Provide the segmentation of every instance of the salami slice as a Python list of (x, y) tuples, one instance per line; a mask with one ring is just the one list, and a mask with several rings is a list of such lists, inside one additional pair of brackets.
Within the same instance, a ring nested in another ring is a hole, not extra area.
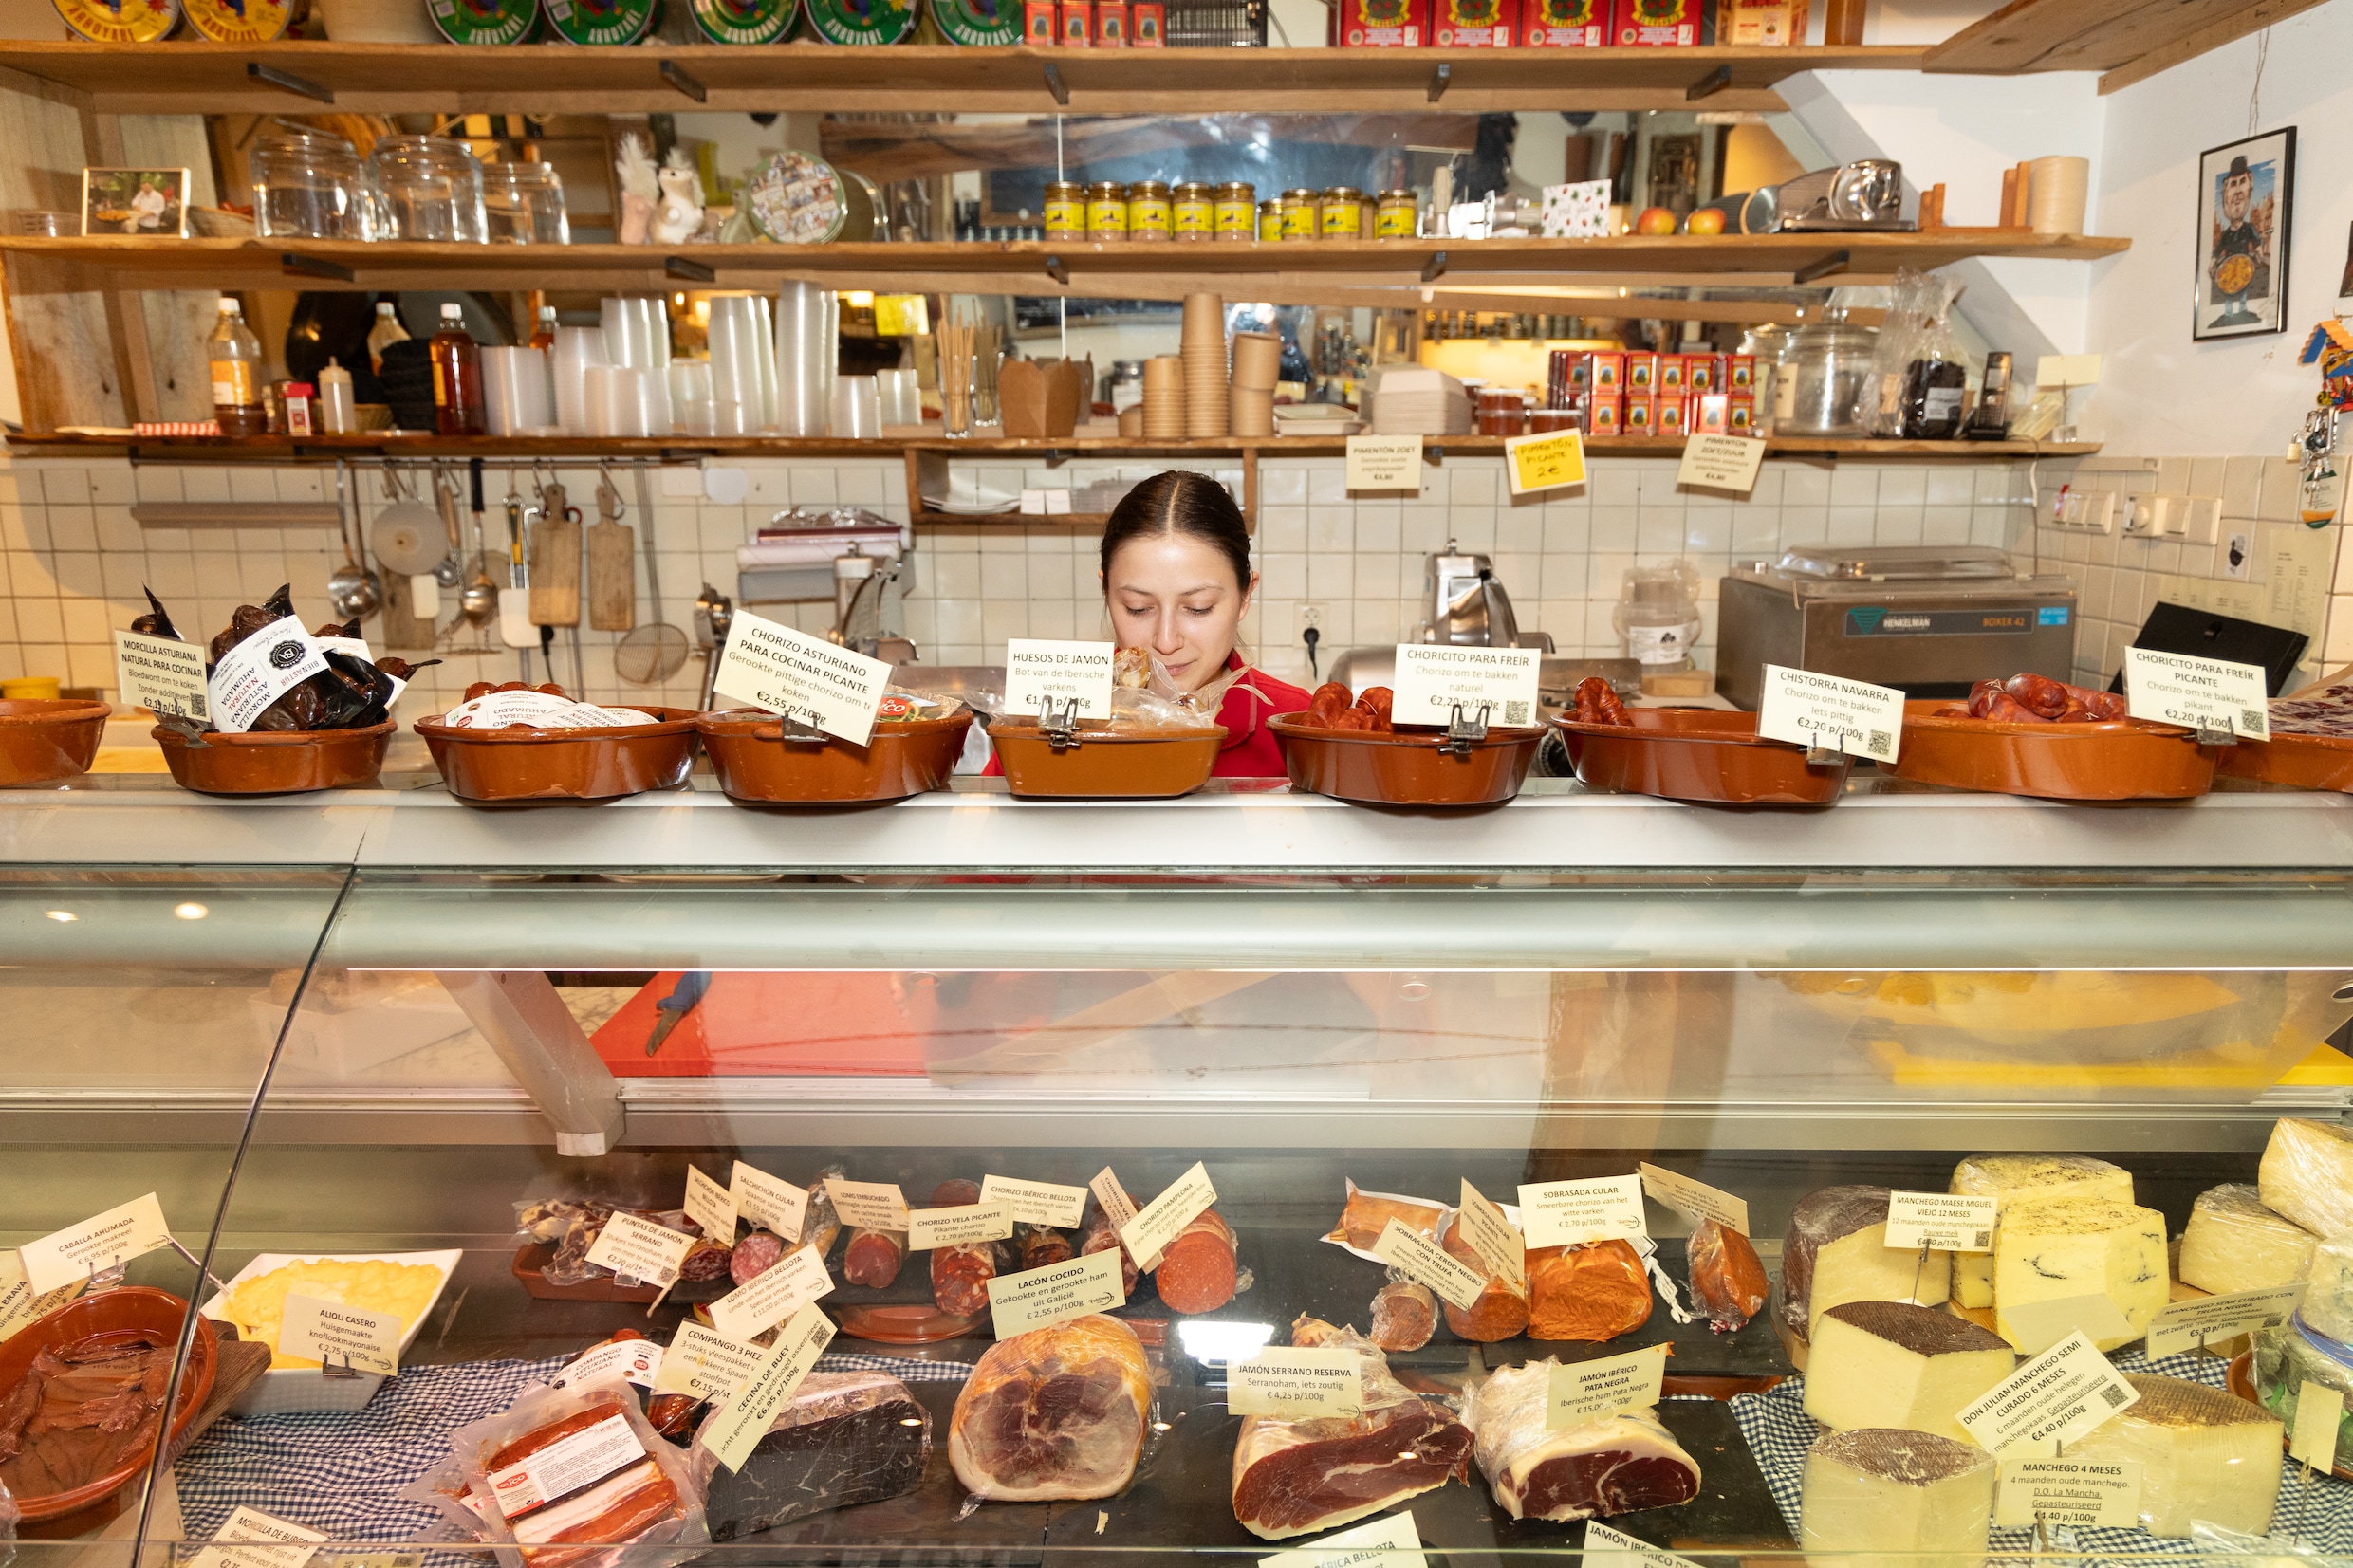
[(1406, 1280), (1385, 1284), (1372, 1300), (1370, 1340), (1383, 1352), (1408, 1352), (1422, 1349), (1433, 1337), (1437, 1318), (1436, 1298), (1427, 1287)]
[(1021, 1268), (1025, 1270), (1065, 1262), (1075, 1255), (1073, 1244), (1067, 1233), (1051, 1227), (1022, 1225), (1016, 1227), (1016, 1242)]
[(772, 1233), (763, 1229), (753, 1231), (735, 1245), (730, 1258), (729, 1274), (734, 1284), (740, 1286), (749, 1283), (781, 1260), (786, 1250), (784, 1241)]
[(1529, 1325), (1529, 1301), (1500, 1277), (1495, 1276), (1461, 1233), (1459, 1216), (1441, 1239), (1445, 1251), (1487, 1279), (1486, 1288), (1468, 1311), (1446, 1301), (1442, 1307), (1449, 1329), (1463, 1339), (1480, 1343), (1493, 1342), (1516, 1337)]
[[(985, 1241), (933, 1249), (930, 1265), (936, 1308), (944, 1313), (959, 1317), (973, 1317), (988, 1310), (987, 1282), (1009, 1269), (1010, 1255), (1001, 1243)], [(980, 1202), (979, 1184), (960, 1178), (942, 1182), (932, 1193), (932, 1208), (965, 1207)]]
[(1161, 1300), (1172, 1311), (1188, 1315), (1207, 1313), (1224, 1305), (1233, 1298), (1237, 1280), (1236, 1243), (1231, 1227), (1214, 1208), (1203, 1211), (1170, 1242), (1155, 1277)]
[(1124, 1295), (1132, 1300), (1136, 1293), (1139, 1272), (1134, 1259), (1126, 1251), (1108, 1217), (1099, 1207), (1090, 1206), (1081, 1246), (1082, 1255), (1115, 1249), (1121, 1252)]
[(679, 1276), (682, 1281), (698, 1282), (716, 1280), (729, 1275), (732, 1262), (732, 1248), (706, 1238), (699, 1239), (680, 1264)]
[(844, 1279), (853, 1283), (880, 1288), (893, 1284), (899, 1275), (906, 1249), (907, 1232), (854, 1227), (844, 1250), (842, 1271)]

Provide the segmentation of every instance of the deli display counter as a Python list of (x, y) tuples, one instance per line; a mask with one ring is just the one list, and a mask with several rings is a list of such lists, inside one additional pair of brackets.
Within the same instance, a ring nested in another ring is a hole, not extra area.
[[(1060, 1561), (1399, 1552), (1483, 1563), (1648, 1545), (1694, 1560), (1976, 1561), (1991, 1550), (2228, 1555), (2265, 1534), (2344, 1550), (2353, 1492), (2280, 1451), (2296, 1422), (2251, 1355), (2234, 1298), (2305, 1282), (2311, 1324), (2353, 1204), (2353, 1061), (2329, 1044), (2353, 1018), (2353, 809), (2337, 797), (2251, 791), (2110, 809), (1859, 785), (1833, 814), (1701, 810), (1541, 780), (1508, 806), (1444, 817), (1237, 787), (1162, 803), (1023, 803), (978, 784), (873, 810), (753, 811), (695, 788), (581, 811), (482, 812), (426, 789), (220, 803), (135, 785), (0, 796), (2, 1244), (47, 1258), (58, 1237), (148, 1194), (212, 1282), (167, 1246), (65, 1287), (82, 1305), (147, 1286), (196, 1310), (153, 1334), (196, 1413), (158, 1464), (46, 1532), (269, 1553), (532, 1563)], [(2013, 1499), (2031, 1455), (1956, 1414), (2050, 1356), (2126, 1394), (2059, 1441), (2059, 1457), (2133, 1470), (2133, 1499), (2095, 1520)], [(1991, 1199), (1999, 1227), (1923, 1245), (1890, 1193)], [(42, 1432), (0, 1390), (0, 1478), (14, 1483)], [(68, 1306), (44, 1301), (0, 1321), (0, 1385), (15, 1343)], [(2284, 1391), (2328, 1384), (2324, 1353)]]

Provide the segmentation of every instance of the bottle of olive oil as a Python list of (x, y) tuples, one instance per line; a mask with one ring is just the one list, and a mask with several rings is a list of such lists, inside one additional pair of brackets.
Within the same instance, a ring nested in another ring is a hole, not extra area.
[(229, 295), (219, 298), (217, 324), (207, 345), (214, 416), (224, 436), (257, 436), (268, 433), (268, 417), (262, 396), (262, 353), (258, 339), (243, 320), (240, 301)]

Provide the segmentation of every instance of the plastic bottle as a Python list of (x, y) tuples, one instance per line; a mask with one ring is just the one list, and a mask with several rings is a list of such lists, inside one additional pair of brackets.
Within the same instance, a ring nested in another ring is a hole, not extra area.
[(409, 341), (410, 337), (398, 319), (396, 304), (385, 300), (377, 304), (377, 320), (366, 340), (372, 369), (380, 374), (383, 350), (391, 344)]
[(554, 346), (558, 323), (556, 308), (551, 305), (544, 305), (539, 308), (536, 326), (529, 342), (530, 347), (549, 351)]
[(259, 341), (243, 320), (240, 302), (225, 295), (218, 302), (218, 322), (207, 346), (215, 418), (224, 436), (253, 436), (268, 434), (269, 421), (262, 396), (262, 356)]
[(318, 375), (319, 416), (322, 430), (326, 434), (351, 434), (357, 430), (352, 376), (332, 358)]
[(430, 341), (437, 433), (444, 435), (477, 435), (485, 434), (484, 392), (479, 350), (464, 327), (462, 306), (452, 301), (441, 305), (441, 327)]
[(1623, 575), (1620, 602), (1612, 611), (1613, 625), (1621, 636), (1624, 655), (1640, 662), (1646, 676), (1692, 669), (1691, 652), (1701, 631), (1696, 570), (1689, 561), (1678, 560), (1661, 564), (1628, 568)]

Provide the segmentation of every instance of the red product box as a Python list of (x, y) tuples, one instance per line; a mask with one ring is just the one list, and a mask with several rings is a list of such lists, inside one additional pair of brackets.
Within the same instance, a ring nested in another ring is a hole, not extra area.
[(1724, 392), (1724, 355), (1699, 354), (1686, 357), (1686, 389), (1695, 395)]
[(1587, 434), (1598, 435), (1616, 435), (1621, 434), (1624, 425), (1625, 398), (1618, 394), (1598, 394), (1589, 399)]
[(1621, 46), (1692, 46), (1699, 42), (1700, 15), (1704, 0), (1614, 0), (1613, 42)]
[(1051, 47), (1056, 41), (1057, 24), (1055, 0), (1023, 0), (1024, 42), (1034, 47)]
[(1127, 47), (1130, 44), (1130, 8), (1127, 0), (1095, 0), (1095, 45), (1101, 47)]
[(1727, 430), (1729, 434), (1751, 434), (1755, 429), (1753, 395), (1749, 393), (1733, 393), (1726, 395), (1728, 407)]
[(1726, 368), (1725, 390), (1732, 392), (1753, 391), (1755, 377), (1755, 357), (1748, 354), (1734, 354), (1724, 357)]
[(1656, 393), (1662, 397), (1671, 396), (1679, 397), (1687, 390), (1687, 374), (1691, 357), (1679, 354), (1662, 354), (1658, 357), (1658, 365)]
[(1066, 47), (1091, 47), (1094, 41), (1094, 0), (1058, 0), (1057, 31), (1057, 45)]
[(1630, 434), (1649, 434), (1654, 433), (1657, 409), (1656, 400), (1649, 395), (1629, 394), (1624, 400), (1622, 426), (1624, 433)]
[(1514, 40), (1521, 11), (1520, 0), (1432, 0), (1434, 14), (1434, 40), (1440, 46), (1510, 47)]
[(1421, 47), (1431, 37), (1431, 0), (1341, 0), (1332, 12), (1333, 42), (1342, 47)]
[(1525, 43), (1533, 47), (1599, 47), (1609, 44), (1612, 0), (1522, 0)]
[(1655, 433), (1661, 435), (1677, 435), (1685, 434), (1689, 427), (1689, 399), (1681, 396), (1662, 395), (1656, 399), (1655, 421)]
[(1588, 356), (1590, 389), (1597, 394), (1616, 395), (1624, 393), (1627, 355), (1620, 351), (1596, 351)]
[(1730, 397), (1728, 394), (1715, 393), (1697, 395), (1692, 399), (1696, 406), (1696, 416), (1692, 428), (1695, 434), (1730, 434)]
[(1625, 389), (1629, 395), (1649, 396), (1657, 390), (1660, 356), (1654, 353), (1630, 353), (1626, 355), (1626, 377)]
[(1165, 47), (1165, 9), (1163, 0), (1130, 0), (1131, 47)]

